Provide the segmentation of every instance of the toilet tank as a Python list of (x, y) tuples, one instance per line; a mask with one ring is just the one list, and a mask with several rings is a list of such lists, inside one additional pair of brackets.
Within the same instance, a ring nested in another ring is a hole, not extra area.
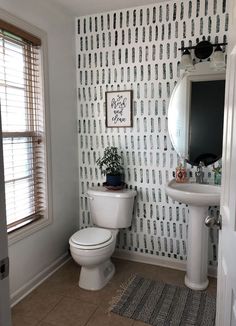
[(114, 229), (125, 228), (129, 227), (131, 224), (134, 203), (134, 199), (137, 194), (135, 190), (126, 189), (118, 190), (109, 190), (104, 187), (96, 187), (90, 188), (87, 192), (87, 197), (88, 195), (91, 217), (94, 224), (101, 227)]

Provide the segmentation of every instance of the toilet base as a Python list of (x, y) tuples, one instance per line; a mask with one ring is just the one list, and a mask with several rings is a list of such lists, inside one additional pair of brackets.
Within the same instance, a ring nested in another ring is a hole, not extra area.
[(113, 263), (112, 263), (110, 259), (109, 259), (104, 262), (98, 265), (92, 266), (86, 267), (88, 266), (82, 266), (81, 269), (79, 283), (79, 287), (80, 287), (87, 290), (99, 290), (105, 286), (110, 280), (113, 276), (115, 272), (115, 267)]

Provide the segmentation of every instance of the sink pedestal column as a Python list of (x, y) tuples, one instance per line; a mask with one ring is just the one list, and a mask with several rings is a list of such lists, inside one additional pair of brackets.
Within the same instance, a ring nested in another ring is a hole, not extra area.
[(208, 269), (208, 235), (209, 231), (205, 224), (205, 219), (208, 214), (208, 207), (189, 206), (189, 221), (188, 228), (187, 251), (187, 272), (185, 276), (185, 285), (190, 288), (194, 290), (203, 290), (207, 288), (209, 282), (207, 277)]

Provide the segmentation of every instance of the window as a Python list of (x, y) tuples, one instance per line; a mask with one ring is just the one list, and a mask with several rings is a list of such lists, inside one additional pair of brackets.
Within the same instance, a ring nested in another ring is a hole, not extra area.
[(42, 98), (41, 73), (41, 40), (38, 38), (12, 25), (0, 20), (0, 91), (4, 165), (5, 181), (6, 209), (8, 233), (45, 216), (46, 208), (46, 163), (44, 116), (44, 110)]

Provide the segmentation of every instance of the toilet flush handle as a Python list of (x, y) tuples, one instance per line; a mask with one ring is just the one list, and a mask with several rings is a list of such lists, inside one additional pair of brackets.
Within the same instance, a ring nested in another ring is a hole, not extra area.
[(85, 196), (90, 200), (94, 200), (94, 198), (90, 196), (86, 193), (85, 192)]

